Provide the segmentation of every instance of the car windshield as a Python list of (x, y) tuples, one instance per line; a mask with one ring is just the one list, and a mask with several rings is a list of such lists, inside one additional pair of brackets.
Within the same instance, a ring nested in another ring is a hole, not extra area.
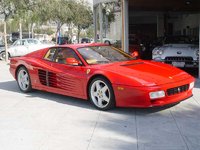
[(27, 40), (28, 44), (39, 44), (39, 41), (34, 39), (29, 39)]
[(93, 46), (95, 47), (90, 47), (78, 48), (78, 50), (79, 52), (86, 61), (87, 63), (92, 65), (93, 64), (112, 63), (110, 62), (123, 61), (132, 60), (136, 58), (134, 58), (128, 54), (124, 52), (123, 51), (110, 46)]

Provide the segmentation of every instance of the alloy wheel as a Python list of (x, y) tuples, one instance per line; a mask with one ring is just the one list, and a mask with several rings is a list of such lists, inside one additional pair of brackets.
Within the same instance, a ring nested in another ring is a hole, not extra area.
[(92, 102), (98, 109), (105, 110), (109, 109), (114, 106), (114, 96), (112, 88), (108, 81), (100, 78), (101, 79), (96, 79), (91, 82), (90, 87), (90, 99)]

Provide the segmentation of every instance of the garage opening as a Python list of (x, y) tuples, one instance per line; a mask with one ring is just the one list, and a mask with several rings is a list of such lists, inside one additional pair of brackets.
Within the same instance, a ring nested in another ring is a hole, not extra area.
[[(159, 61), (180, 67), (184, 69), (193, 75), (197, 77), (198, 76), (199, 56), (199, 41), (200, 11), (200, 0), (170, 0), (166, 1), (154, 0), (134, 0), (132, 1), (128, 1), (129, 11), (128, 10), (129, 22), (128, 24), (129, 32), (128, 36), (129, 40), (129, 52), (135, 51), (139, 51), (140, 57), (143, 59)], [(168, 53), (165, 49), (171, 49), (176, 50)], [(161, 54), (162, 52), (166, 54), (160, 55), (156, 55), (156, 52)], [(160, 47), (160, 52), (159, 50), (155, 51), (154, 49)], [(189, 44), (195, 44), (196, 48), (192, 45), (186, 45)], [(166, 45), (164, 44), (169, 44), (171, 38), (171, 45)], [(183, 41), (178, 41), (179, 38)]]
[[(99, 0), (94, 2), (94, 15), (95, 37), (95, 41), (106, 42), (124, 50), (129, 53), (138, 52), (140, 58), (148, 60), (154, 60), (173, 65), (188, 70), (196, 77), (200, 74), (199, 63), (199, 40), (200, 34), (199, 30), (200, 26), (200, 0), (170, 0), (166, 1), (158, 0)], [(168, 54), (164, 50), (164, 48), (168, 49), (172, 48), (177, 50)], [(168, 47), (164, 44), (169, 44)], [(169, 43), (170, 40), (173, 43)], [(180, 41), (176, 40), (180, 39)], [(187, 45), (192, 44), (194, 45)]]

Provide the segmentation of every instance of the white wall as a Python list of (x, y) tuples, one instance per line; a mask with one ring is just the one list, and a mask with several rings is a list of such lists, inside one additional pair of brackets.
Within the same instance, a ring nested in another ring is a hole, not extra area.
[(122, 26), (120, 25), (122, 25), (121, 21), (122, 23), (121, 16), (121, 12), (117, 12), (115, 15), (115, 21), (110, 24), (110, 32), (108, 34), (108, 38), (116, 40), (121, 40), (122, 34)]

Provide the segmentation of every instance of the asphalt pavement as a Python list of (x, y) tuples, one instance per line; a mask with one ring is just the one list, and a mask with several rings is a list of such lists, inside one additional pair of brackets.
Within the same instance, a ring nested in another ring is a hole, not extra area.
[(0, 149), (3, 150), (200, 150), (200, 80), (197, 80), (193, 92), (194, 96), (178, 104), (173, 106), (154, 108), (143, 109), (131, 108), (117, 108), (106, 112), (97, 110), (87, 101), (55, 94), (39, 91), (35, 91), (31, 93), (23, 94), (19, 89), (16, 82), (9, 72), (9, 66), (4, 62), (0, 61)]

